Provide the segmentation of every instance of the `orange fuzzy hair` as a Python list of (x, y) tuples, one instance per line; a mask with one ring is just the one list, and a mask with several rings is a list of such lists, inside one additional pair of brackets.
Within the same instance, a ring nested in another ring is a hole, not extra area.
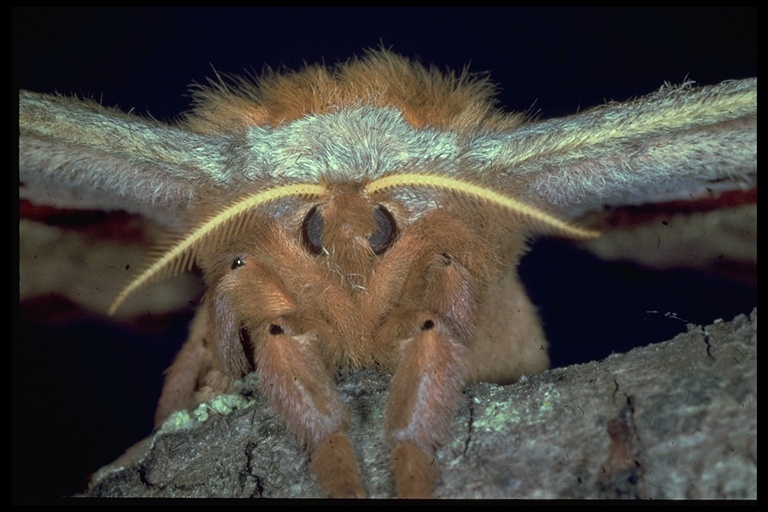
[(311, 65), (299, 71), (276, 72), (270, 69), (254, 80), (235, 78), (231, 86), (219, 77), (218, 81), (210, 80), (210, 86), (195, 86), (192, 90), (194, 110), (187, 115), (183, 123), (187, 129), (200, 133), (238, 133), (253, 125), (277, 126), (309, 115), (326, 113), (357, 106), (394, 107), (401, 111), (405, 120), (416, 128), (433, 127), (445, 130), (473, 129), (481, 126), (491, 130), (510, 130), (520, 125), (525, 119), (523, 115), (511, 115), (496, 109), (496, 86), (484, 76), (470, 74), (466, 69), (458, 76), (452, 72), (444, 73), (435, 67), (428, 68), (385, 50), (370, 51), (362, 58), (355, 58), (335, 66)]

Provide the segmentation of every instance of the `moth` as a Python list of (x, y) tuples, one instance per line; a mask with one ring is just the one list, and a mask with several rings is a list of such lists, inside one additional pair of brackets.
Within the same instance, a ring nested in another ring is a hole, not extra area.
[(611, 103), (561, 119), (537, 120), (498, 109), (492, 84), (486, 77), (438, 71), (382, 49), (334, 66), (308, 66), (300, 71), (269, 72), (257, 79), (218, 80), (193, 88), (193, 109), (172, 125), (103, 107), (93, 101), (22, 91), (19, 98), (19, 196), (40, 205), (84, 209), (124, 210), (150, 219), (168, 228), (148, 264), (136, 274), (108, 309), (113, 314), (136, 289), (198, 266), (206, 288), (184, 345), (168, 372), (154, 421), (159, 424), (172, 413), (231, 390), (236, 380), (254, 371), (266, 400), (306, 448), (313, 473), (330, 497), (366, 495), (348, 432), (351, 419), (334, 383), (336, 372), (376, 366), (392, 373), (384, 432), (390, 444), (395, 493), (402, 497), (430, 496), (440, 475), (433, 456), (445, 439), (463, 387), (474, 381), (508, 383), (548, 368), (547, 342), (535, 310), (517, 276), (517, 266), (533, 237), (547, 235), (589, 240), (600, 234), (584, 219), (609, 207), (717, 197), (723, 192), (756, 188), (756, 78), (704, 87), (665, 85), (651, 95), (623, 103)]

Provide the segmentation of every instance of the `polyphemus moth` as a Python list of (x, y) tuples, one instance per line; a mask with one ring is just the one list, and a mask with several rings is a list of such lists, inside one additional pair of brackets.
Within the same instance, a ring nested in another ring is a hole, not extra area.
[(608, 207), (721, 197), (724, 192), (756, 189), (756, 78), (703, 87), (665, 85), (647, 96), (623, 103), (609, 103), (565, 118), (537, 120), (496, 108), (493, 85), (483, 76), (445, 73), (380, 49), (336, 66), (310, 66), (295, 72), (268, 73), (258, 79), (217, 80), (193, 89), (193, 109), (173, 125), (103, 107), (94, 101), (22, 91), (19, 98), (20, 197), (35, 204), (78, 209), (122, 210), (148, 218), (168, 229), (156, 251), (109, 308), (118, 312), (124, 299), (146, 285), (195, 267), (201, 269), (206, 287), (186, 342), (168, 372), (155, 422), (231, 389), (236, 380), (253, 371), (269, 404), (306, 447), (315, 477), (330, 496), (365, 496), (365, 489), (348, 434), (349, 414), (336, 388), (335, 372), (376, 366), (392, 373), (384, 431), (392, 448), (392, 469), (397, 496), (430, 496), (440, 473), (433, 456), (445, 438), (462, 389), (474, 380), (507, 383), (548, 368), (547, 343), (535, 310), (519, 280), (516, 267), (533, 237), (547, 235), (589, 240), (600, 235), (593, 222)]

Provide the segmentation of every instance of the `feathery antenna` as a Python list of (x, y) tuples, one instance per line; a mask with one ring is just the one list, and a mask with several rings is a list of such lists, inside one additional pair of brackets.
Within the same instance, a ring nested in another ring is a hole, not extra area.
[(561, 235), (574, 238), (594, 238), (600, 235), (598, 231), (581, 228), (568, 223), (537, 208), (485, 186), (479, 185), (465, 180), (434, 174), (403, 173), (390, 175), (374, 180), (365, 187), (367, 192), (372, 193), (380, 190), (407, 187), (419, 187), (437, 190), (473, 197), (485, 202), (501, 207), (529, 218), (536, 222), (540, 222), (553, 228)]
[(191, 232), (185, 235), (169, 249), (165, 251), (140, 274), (125, 287), (109, 308), (108, 314), (113, 315), (125, 299), (138, 289), (153, 281), (171, 274), (176, 274), (190, 269), (194, 263), (200, 248), (204, 244), (214, 243), (224, 237), (234, 236), (246, 223), (246, 213), (258, 207), (286, 197), (314, 197), (323, 195), (326, 191), (325, 186), (314, 184), (290, 184), (266, 189), (247, 196), (217, 212), (197, 225)]

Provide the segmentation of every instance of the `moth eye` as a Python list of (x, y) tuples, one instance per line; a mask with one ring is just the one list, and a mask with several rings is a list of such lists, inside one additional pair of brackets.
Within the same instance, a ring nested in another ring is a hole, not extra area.
[(233, 261), (231, 265), (231, 269), (233, 270), (242, 266), (245, 265), (245, 261), (243, 257), (237, 256)]
[(309, 251), (314, 254), (320, 254), (323, 250), (323, 240), (322, 236), (324, 224), (322, 216), (315, 205), (309, 211), (305, 217), (302, 226), (302, 239), (304, 244)]
[(375, 254), (379, 255), (384, 253), (391, 246), (397, 235), (397, 226), (393, 216), (387, 209), (380, 205), (374, 210), (374, 219), (377, 225), (376, 231), (368, 237), (368, 241)]

